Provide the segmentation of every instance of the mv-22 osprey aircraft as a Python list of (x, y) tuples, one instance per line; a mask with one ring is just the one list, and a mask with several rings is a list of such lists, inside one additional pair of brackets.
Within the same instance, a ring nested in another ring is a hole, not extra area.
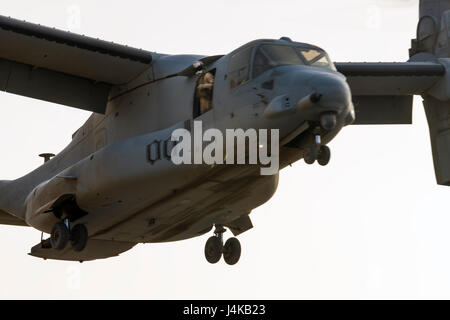
[(250, 212), (270, 199), (278, 187), (278, 175), (260, 175), (261, 165), (176, 165), (171, 159), (173, 147), (170, 134), (176, 129), (192, 130), (195, 121), (202, 121), (203, 129), (279, 129), (279, 167), (283, 168), (303, 158), (309, 164), (326, 165), (330, 159), (330, 150), (326, 145), (348, 124), (411, 124), (413, 95), (422, 95), (429, 125), (437, 183), (450, 186), (450, 0), (421, 0), (417, 39), (412, 41), (409, 61), (397, 63), (333, 63), (326, 52), (320, 48), (284, 37), (278, 40), (259, 40), (251, 42), (223, 56), (175, 55), (157, 54), (0, 16), (0, 87), (4, 91), (94, 112), (85, 124), (73, 135), (71, 143), (56, 156), (43, 154), (46, 163), (27, 175), (14, 181), (0, 181), (0, 224), (30, 226), (51, 236), (31, 248), (30, 255), (46, 259), (86, 261), (117, 256), (139, 243), (156, 243), (182, 240), (202, 235), (215, 228), (205, 247), (206, 259), (214, 264), (222, 258), (230, 265), (237, 263), (241, 253), (240, 243), (234, 236), (224, 243), (223, 234), (227, 228), (236, 236), (252, 228)]

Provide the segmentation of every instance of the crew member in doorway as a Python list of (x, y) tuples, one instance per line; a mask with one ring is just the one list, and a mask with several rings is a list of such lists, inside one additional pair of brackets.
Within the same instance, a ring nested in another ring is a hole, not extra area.
[(214, 76), (212, 73), (208, 72), (204, 74), (199, 78), (197, 89), (196, 92), (198, 98), (200, 102), (200, 114), (203, 114), (211, 109), (212, 109), (212, 100), (214, 81)]

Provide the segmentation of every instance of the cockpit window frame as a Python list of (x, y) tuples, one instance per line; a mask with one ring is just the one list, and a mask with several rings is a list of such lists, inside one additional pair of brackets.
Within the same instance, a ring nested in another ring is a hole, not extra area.
[[(279, 66), (286, 65), (298, 65), (296, 64), (281, 64), (270, 68), (260, 74), (256, 76), (255, 75), (255, 59), (257, 52), (258, 54), (259, 49), (265, 46), (282, 47), (287, 47), (292, 48), (297, 57), (301, 60), (302, 64), (297, 64), (300, 65), (308, 65), (302, 55), (297, 52), (297, 48), (291, 45), (287, 44), (275, 43), (277, 44), (271, 43), (262, 43), (254, 47), (254, 51), (252, 56), (251, 65), (251, 79), (255, 79), (259, 77), (262, 74), (269, 70)], [(263, 53), (266, 57), (267, 58), (271, 58), (266, 55), (268, 54), (264, 54), (264, 50)]]
[[(334, 64), (325, 50), (316, 47), (296, 46), (295, 46), (299, 55), (306, 61), (306, 65), (314, 67), (325, 68), (329, 68), (333, 70), (335, 70)], [(319, 52), (320, 54), (314, 58), (310, 60), (306, 60), (306, 57), (300, 52), (303, 50), (313, 50)], [(322, 66), (314, 65), (314, 64), (324, 58), (327, 60), (328, 65), (325, 67), (326, 66)]]
[[(233, 52), (232, 56), (228, 62), (227, 71), (227, 80), (230, 91), (234, 91), (237, 89), (259, 77), (264, 73), (276, 67), (273, 67), (254, 77), (255, 67), (255, 58), (259, 48), (263, 46), (284, 46), (293, 48), (300, 60), (304, 66), (321, 68), (330, 69), (336, 71), (336, 69), (333, 62), (326, 51), (318, 47), (305, 44), (298, 43), (294, 43), (260, 42), (261, 43), (256, 43), (250, 46), (242, 47), (239, 51)], [(230, 68), (231, 62), (232, 57), (244, 51), (245, 50), (251, 50), (249, 66), (249, 71), (248, 78), (245, 82), (241, 83), (234, 87), (231, 87), (231, 72)], [(321, 53), (319, 56), (312, 60), (308, 61), (304, 55), (299, 50), (315, 50)], [(325, 57), (328, 63), (328, 66), (311, 65), (318, 61)]]
[[(312, 46), (301, 45), (295, 44), (273, 43), (263, 43), (253, 46), (253, 51), (251, 59), (251, 68), (250, 72), (251, 76), (250, 80), (257, 79), (261, 74), (254, 77), (254, 71), (255, 57), (257, 53), (259, 48), (263, 46), (284, 46), (293, 48), (297, 55), (303, 63), (304, 66), (324, 68), (335, 70), (334, 65), (327, 52), (320, 48)], [(318, 57), (310, 61), (307, 61), (303, 54), (301, 54), (300, 50), (315, 50), (321, 53)], [(323, 58), (324, 56), (328, 62), (328, 66), (316, 66), (311, 64), (318, 61)]]
[[(233, 91), (241, 87), (252, 80), (252, 65), (255, 46), (250, 46), (248, 47), (242, 48), (242, 49), (233, 53), (230, 58), (228, 62), (227, 71), (227, 77), (226, 82), (227, 80), (228, 84), (230, 91)], [(237, 85), (233, 87), (232, 84), (232, 73), (236, 71), (237, 70), (231, 70), (231, 65), (233, 57), (246, 51), (247, 50), (251, 51), (250, 52), (250, 53), (248, 61), (248, 73), (247, 78), (244, 82), (240, 83), (237, 83)]]

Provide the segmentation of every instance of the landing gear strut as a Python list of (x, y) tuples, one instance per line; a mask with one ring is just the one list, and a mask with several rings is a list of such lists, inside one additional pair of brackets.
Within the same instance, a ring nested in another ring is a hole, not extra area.
[(328, 146), (322, 145), (320, 131), (320, 127), (314, 131), (314, 143), (307, 145), (304, 151), (304, 159), (306, 163), (312, 165), (316, 160), (321, 166), (325, 166), (329, 163), (331, 156), (331, 152)]
[(232, 265), (236, 264), (239, 260), (241, 255), (241, 246), (239, 240), (236, 238), (231, 238), (226, 241), (225, 246), (223, 243), (223, 234), (227, 230), (222, 226), (217, 224), (214, 233), (215, 235), (209, 238), (205, 246), (205, 257), (209, 263), (214, 264), (220, 261), (223, 254), (224, 259), (227, 264)]
[(81, 251), (86, 247), (88, 239), (88, 232), (86, 226), (82, 224), (75, 225), (71, 231), (70, 224), (68, 218), (63, 221), (56, 223), (51, 232), (50, 242), (52, 247), (57, 250), (62, 250), (66, 247), (68, 242), (70, 241), (73, 250), (77, 252)]

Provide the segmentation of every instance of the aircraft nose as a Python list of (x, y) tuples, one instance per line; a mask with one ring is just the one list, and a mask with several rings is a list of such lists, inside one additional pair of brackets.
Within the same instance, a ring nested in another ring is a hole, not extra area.
[(351, 92), (349, 86), (346, 81), (345, 78), (337, 74), (319, 74), (312, 78), (310, 84), (312, 92), (320, 96), (320, 100), (316, 104), (321, 108), (323, 112), (332, 112), (341, 113), (350, 107), (352, 103), (351, 96)]
[[(274, 98), (269, 104), (264, 113), (264, 118), (275, 118), (289, 115), (296, 111), (300, 111), (301, 116), (311, 122), (321, 122), (324, 118), (325, 126), (331, 128), (336, 126), (337, 122), (347, 125), (352, 123), (355, 118), (354, 110), (350, 88), (346, 81), (345, 77), (338, 73), (334, 73), (329, 71), (319, 71), (315, 70), (309, 72), (306, 77), (304, 71), (289, 74), (289, 79), (291, 94), (280, 95)], [(296, 103), (291, 105), (290, 101), (291, 96)], [(301, 93), (297, 90), (301, 87)], [(297, 86), (292, 86), (293, 82)]]
[(350, 88), (346, 80), (342, 75), (335, 73), (321, 73), (316, 75), (309, 80), (310, 89), (312, 93), (311, 96), (299, 100), (297, 107), (307, 113), (310, 120), (320, 119), (324, 128), (332, 128), (336, 126), (336, 121), (340, 122), (344, 125), (348, 125), (354, 122), (355, 116), (354, 107), (352, 101), (352, 96)]

